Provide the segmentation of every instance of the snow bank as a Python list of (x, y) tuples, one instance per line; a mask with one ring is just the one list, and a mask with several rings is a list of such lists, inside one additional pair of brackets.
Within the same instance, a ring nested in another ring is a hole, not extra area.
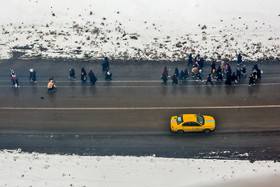
[(279, 35), (280, 31), (280, 14), (279, 9), (280, 1), (276, 0), (197, 0), (175, 0), (171, 1), (161, 0), (97, 0), (93, 1), (89, 0), (48, 0), (12, 0), (6, 1), (2, 0), (0, 10), (1, 27), (0, 40), (0, 58), (10, 58), (14, 51), (24, 52), (23, 59), (37, 56), (48, 58), (62, 57), (67, 58), (98, 59), (108, 55), (111, 59), (162, 60), (185, 60), (189, 53), (200, 54), (208, 60), (212, 58), (234, 60), (239, 52), (244, 54), (244, 60), (273, 59), (280, 57)]
[(222, 185), (234, 181), (235, 183), (244, 179), (258, 181), (270, 180), (270, 176), (279, 176), (280, 172), (280, 163), (271, 161), (259, 161), (252, 163), (248, 161), (226, 160), (208, 160), (186, 159), (159, 158), (155, 157), (132, 157), (110, 156), (110, 157), (66, 155), (50, 155), (35, 153), (26, 153), (18, 151), (4, 150), (0, 152), (0, 186), (95, 186), (188, 186), (197, 186)]

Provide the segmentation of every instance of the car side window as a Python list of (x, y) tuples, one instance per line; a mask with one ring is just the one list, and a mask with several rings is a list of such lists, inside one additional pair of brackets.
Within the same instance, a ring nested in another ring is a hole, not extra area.
[(191, 122), (192, 124), (192, 126), (199, 127), (200, 125), (199, 124), (195, 122)]
[(187, 122), (182, 125), (183, 126), (192, 126), (190, 122)]

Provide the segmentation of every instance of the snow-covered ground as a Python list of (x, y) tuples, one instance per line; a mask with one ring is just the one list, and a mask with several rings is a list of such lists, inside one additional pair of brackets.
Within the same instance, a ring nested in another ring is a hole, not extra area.
[[(273, 59), (280, 58), (280, 0), (141, 0), (0, 0), (0, 28), (0, 59), (12, 58), (12, 52), (24, 52), (23, 58), (30, 58), (34, 57), (53, 58), (61, 57), (65, 58), (98, 59), (107, 56), (111, 59), (134, 60), (185, 60), (190, 53), (199, 54), (207, 60), (216, 59), (236, 59), (238, 53), (242, 53), (245, 60)], [(248, 161), (228, 160), (212, 160), (180, 159), (149, 157), (124, 157), (116, 156), (100, 157), (53, 155), (2, 150), (0, 154), (0, 186), (181, 186), (224, 185), (233, 182), (239, 186), (238, 180), (248, 179), (260, 185), (262, 180), (269, 180), (275, 175), (280, 176), (280, 163), (271, 161), (259, 161), (252, 163)]]
[(21, 51), (26, 53), (23, 58), (38, 56), (49, 58), (63, 57), (68, 58), (76, 58), (99, 59), (107, 55), (110, 59), (177, 60), (183, 60), (187, 58), (189, 53), (199, 54), (207, 60), (223, 58), (222, 59), (236, 60), (237, 54), (242, 52), (245, 60), (271, 59), (280, 58), (280, 20), (280, 0), (169, 0), (68, 0), (0, 0), (1, 4), (0, 9), (1, 28), (0, 37), (0, 59), (10, 58), (13, 51)]
[(280, 166), (280, 162), (266, 161), (257, 161), (251, 164), (249, 161), (227, 160), (181, 159), (149, 157), (132, 157), (112, 156), (104, 157), (96, 156), (58, 155), (50, 155), (35, 153), (26, 153), (18, 151), (2, 150), (0, 153), (0, 186), (95, 186), (161, 186), (228, 186), (233, 184), (233, 186), (259, 186), (273, 186), (270, 184), (279, 184)]

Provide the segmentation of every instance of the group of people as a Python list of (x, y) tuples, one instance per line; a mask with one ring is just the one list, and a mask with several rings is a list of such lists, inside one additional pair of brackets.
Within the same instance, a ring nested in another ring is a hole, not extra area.
[[(96, 83), (97, 79), (97, 78), (92, 70), (89, 71), (89, 73), (87, 73), (84, 67), (82, 68), (81, 69), (81, 84), (85, 86), (86, 84), (87, 86), (87, 80), (89, 76), (89, 78), (90, 84), (93, 85)], [(106, 56), (102, 65), (102, 69), (105, 77), (105, 80), (112, 80), (112, 73), (109, 66), (109, 61), (107, 57)], [(20, 87), (18, 79), (14, 70), (11, 70), (10, 75), (12, 82), (12, 86), (18, 88), (16, 87)], [(30, 82), (35, 83), (36, 83), (37, 80), (36, 71), (33, 67), (29, 72), (30, 72), (29, 77)], [(50, 78), (49, 76), (49, 81), (47, 85), (48, 90), (56, 90), (56, 87), (54, 82), (54, 78), (51, 76)], [(69, 71), (69, 79), (73, 81), (76, 79), (75, 71), (72, 67)]]
[[(211, 70), (208, 74), (207, 72), (206, 80), (206, 84), (211, 83), (209, 84), (213, 85), (213, 81), (211, 81), (215, 78), (219, 84), (220, 83), (223, 82), (224, 77), (225, 79), (225, 84), (230, 85), (232, 85), (232, 83), (238, 83), (241, 79), (246, 77), (247, 73), (247, 69), (245, 64), (240, 69), (239, 66), (242, 62), (242, 57), (240, 53), (237, 58), (237, 67), (236, 71), (233, 71), (231, 66), (229, 62), (225, 63), (223, 60), (219, 65), (217, 69), (216, 67), (217, 63), (214, 59), (211, 64)], [(173, 75), (171, 76), (172, 84), (181, 84), (189, 78), (189, 71), (188, 66), (192, 65), (191, 74), (192, 72), (192, 77), (198, 81), (204, 82), (203, 78), (202, 80), (202, 75), (204, 63), (204, 59), (200, 57), (199, 53), (193, 60), (191, 53), (188, 60), (188, 65), (185, 69), (180, 72), (178, 68), (176, 67)], [(259, 69), (257, 64), (255, 64), (252, 70), (253, 71), (249, 78), (249, 86), (254, 85), (258, 79), (261, 79), (261, 75), (262, 71)], [(168, 69), (165, 65), (163, 72), (161, 76), (163, 83), (161, 83), (167, 85), (167, 81), (170, 76), (168, 74)]]
[[(84, 66), (81, 70), (81, 79), (82, 85), (86, 85), (87, 83), (87, 75), (89, 76), (90, 84), (93, 85), (94, 85), (97, 80), (96, 76), (95, 75), (91, 69), (90, 72), (87, 74), (84, 68)], [(71, 70), (73, 71), (74, 69), (69, 70), (71, 71)]]

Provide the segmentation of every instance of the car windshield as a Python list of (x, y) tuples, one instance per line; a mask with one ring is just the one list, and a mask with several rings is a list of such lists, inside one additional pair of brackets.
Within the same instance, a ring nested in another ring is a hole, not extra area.
[(197, 115), (197, 122), (203, 125), (204, 125), (204, 117), (200, 115)]
[(182, 115), (179, 115), (177, 118), (177, 123), (178, 125), (182, 123), (183, 121)]

